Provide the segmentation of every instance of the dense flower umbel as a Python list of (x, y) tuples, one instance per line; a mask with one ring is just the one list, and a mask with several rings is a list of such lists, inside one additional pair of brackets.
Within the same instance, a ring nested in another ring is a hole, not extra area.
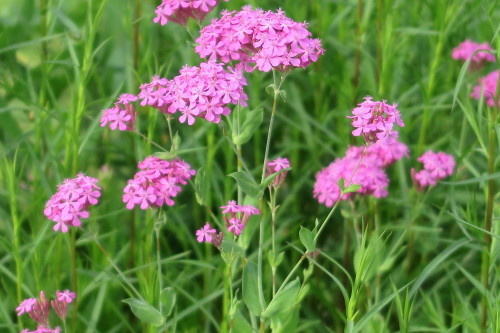
[(484, 98), (488, 106), (493, 107), (495, 106), (495, 100), (499, 107), (500, 105), (500, 99), (497, 95), (497, 87), (499, 76), (500, 70), (497, 70), (490, 73), (484, 77), (479, 79), (479, 85), (475, 86), (473, 91), (471, 94), (472, 97), (478, 100), (481, 98), (481, 94), (484, 94)]
[[(383, 169), (403, 157), (408, 156), (408, 147), (394, 139), (381, 140), (367, 148), (366, 154), (361, 158), (365, 147), (350, 147), (347, 151), (345, 157), (336, 160), (328, 166), (316, 174), (316, 180), (313, 193), (320, 203), (324, 203), (328, 207), (333, 206), (336, 201), (349, 199), (356, 194), (371, 195), (378, 198), (387, 196), (387, 188), (389, 180)], [(340, 198), (341, 192), (338, 183), (341, 178), (344, 180), (345, 186), (352, 184), (358, 184), (362, 187), (355, 193), (348, 193)], [(359, 165), (354, 175), (353, 173), (359, 161)]]
[(47, 202), (45, 206), (44, 213), (47, 218), (57, 223), (53, 228), (54, 231), (60, 231), (64, 233), (68, 232), (69, 226), (73, 226), (77, 227), (81, 226), (81, 218), (89, 218), (88, 208), (92, 205), (96, 205), (101, 194), (101, 188), (95, 184), (99, 181), (94, 178), (86, 176), (81, 172), (76, 178), (64, 180), (63, 184), (58, 185), (58, 190)]
[(284, 71), (298, 67), (306, 68), (310, 63), (317, 61), (319, 55), (324, 53), (320, 40), (311, 38), (311, 34), (307, 29), (307, 23), (298, 23), (287, 17), (281, 9), (276, 13), (260, 9), (252, 10), (251, 6), (244, 6), (241, 11), (223, 11), (221, 19), (215, 19), (207, 26), (202, 29), (195, 50), (201, 57), (224, 62), (238, 61), (237, 68), (243, 68), (247, 71), (251, 71), (257, 68), (262, 71), (267, 72), (274, 68), (280, 71)]
[(435, 185), (438, 181), (451, 175), (453, 172), (455, 165), (455, 161), (454, 157), (443, 152), (434, 153), (433, 151), (427, 151), (416, 160), (422, 163), (424, 167), (421, 171), (417, 172), (412, 167), (411, 171), (412, 179), (415, 186), (419, 191), (426, 187)]
[(180, 75), (171, 80), (155, 76), (150, 83), (141, 85), (141, 91), (138, 96), (143, 106), (148, 105), (153, 107), (166, 114), (182, 113), (178, 120), (182, 123), (187, 122), (190, 126), (194, 123), (195, 117), (204, 118), (210, 122), (219, 123), (222, 115), (228, 116), (231, 112), (229, 104), (246, 106), (246, 102), (248, 98), (243, 89), (247, 83), (241, 71), (229, 68), (229, 72), (225, 70), (222, 64), (211, 61), (199, 65), (180, 69)]
[(197, 173), (191, 168), (189, 164), (179, 159), (168, 161), (163, 160), (153, 156), (149, 156), (138, 164), (140, 170), (135, 175), (133, 179), (129, 180), (124, 190), (123, 201), (126, 205), (126, 209), (133, 209), (135, 205), (139, 205), (141, 209), (146, 209), (149, 207), (159, 207), (166, 204), (170, 206), (174, 205), (173, 199), (181, 190), (180, 185), (185, 185), (190, 178)]
[(137, 97), (131, 94), (122, 94), (118, 99), (114, 106), (114, 107), (104, 110), (100, 120), (101, 127), (109, 126), (113, 130), (117, 129), (121, 131), (129, 131), (133, 130), (136, 118), (136, 112), (133, 105), (131, 102), (137, 101)]
[(200, 21), (218, 4), (219, 0), (162, 0), (162, 2), (155, 11), (156, 16), (153, 21), (162, 25), (166, 25), (169, 20), (180, 25), (185, 25), (187, 21), (190, 17)]
[[(284, 169), (290, 168), (290, 163), (288, 159), (279, 157), (272, 161), (268, 161), (266, 171), (266, 177), (267, 177)], [(272, 184), (274, 188), (278, 187), (282, 184), (286, 177), (288, 171), (284, 171), (274, 178)]]
[(34, 298), (30, 298), (22, 301), (16, 309), (18, 317), (19, 316), (26, 313), (39, 325), (35, 331), (24, 330), (21, 332), (30, 333), (56, 333), (60, 332), (59, 326), (51, 330), (49, 321), (50, 317), (50, 307), (52, 304), (52, 307), (58, 316), (63, 320), (66, 318), (67, 304), (71, 303), (75, 298), (76, 294), (66, 289), (64, 292), (56, 291), (57, 298), (49, 302), (45, 296), (45, 293), (41, 290), (39, 299)]
[[(487, 43), (479, 44), (468, 39), (463, 42), (453, 49), (452, 56), (453, 59), (461, 60), (464, 62), (471, 58), (471, 64), (473, 69), (479, 69), (483, 66), (485, 62), (495, 62), (495, 57), (493, 54), (478, 50), (484, 50), (493, 51), (493, 48)], [(475, 54), (473, 54), (477, 51), (480, 51)]]
[(371, 97), (367, 96), (363, 102), (353, 109), (353, 116), (348, 116), (348, 118), (352, 118), (352, 124), (355, 129), (351, 132), (355, 136), (363, 135), (367, 143), (373, 143), (385, 138), (398, 138), (398, 132), (394, 128), (394, 123), (401, 127), (404, 126), (401, 116), (397, 108), (397, 104), (390, 105), (385, 102), (387, 101), (373, 101)]

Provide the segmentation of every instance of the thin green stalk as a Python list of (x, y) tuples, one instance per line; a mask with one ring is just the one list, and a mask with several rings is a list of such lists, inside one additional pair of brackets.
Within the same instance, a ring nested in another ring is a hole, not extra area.
[[(493, 209), (495, 197), (495, 180), (492, 178), (488, 180), (486, 216), (485, 217), (485, 230), (487, 231), (484, 236), (484, 249), (482, 255), (481, 280), (484, 290), (489, 290), (489, 271), (491, 254), (490, 251), (492, 251), (491, 244), (492, 240), (491, 237), (491, 233), (493, 214)], [(497, 108), (493, 107), (490, 111), (488, 130), (489, 141), (488, 158), (488, 174), (491, 175), (495, 172), (495, 146), (496, 136), (494, 127), (497, 120)], [(487, 324), (487, 294), (483, 292), (481, 304), (481, 330), (486, 332)]]
[(158, 287), (159, 287), (158, 294), (158, 308), (160, 313), (163, 314), (163, 304), (161, 299), (161, 295), (163, 288), (163, 278), (161, 260), (161, 254), (160, 237), (161, 223), (164, 223), (162, 222), (158, 222), (158, 220), (155, 224), (156, 246), (157, 265), (157, 269)]
[[(72, 291), (78, 294), (79, 293), (78, 288), (77, 264), (76, 253), (76, 235), (77, 229), (72, 228), (70, 232), (71, 233), (70, 240), (70, 244), (71, 278), (71, 283)], [(78, 302), (76, 302), (72, 308), (71, 323), (71, 331), (75, 331), (76, 327), (76, 323), (78, 311)]]
[[(274, 191), (273, 193), (272, 188), (270, 185), (269, 190), (270, 197), (271, 203), (271, 211), (272, 233), (272, 252), (276, 259), (276, 253), (275, 230), (275, 224), (276, 208), (277, 210), (276, 204), (276, 200), (278, 189), (277, 187)], [(272, 270), (272, 294), (273, 298), (276, 293), (276, 268), (277, 268), (274, 263), (271, 268)]]

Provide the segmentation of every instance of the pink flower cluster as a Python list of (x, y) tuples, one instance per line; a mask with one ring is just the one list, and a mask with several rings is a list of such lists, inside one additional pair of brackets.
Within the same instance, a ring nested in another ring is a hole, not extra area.
[[(234, 201), (228, 201), (227, 205), (220, 207), (224, 215), (223, 218), (228, 231), (236, 236), (241, 235), (251, 215), (256, 215), (261, 214), (259, 210), (253, 206), (249, 205), (239, 205)], [(212, 228), (208, 222), (206, 222), (205, 226), (196, 231), (197, 241), (200, 242), (208, 242), (213, 244), (218, 248), (222, 242), (223, 236), (222, 232), (217, 233), (216, 229)]]
[[(266, 171), (266, 177), (267, 177), (284, 169), (290, 168), (290, 163), (288, 159), (279, 157), (272, 161), (268, 161)], [(278, 175), (274, 178), (272, 183), (273, 187), (277, 188), (278, 187), (283, 183), (286, 177), (288, 171), (284, 171)]]
[[(319, 203), (324, 203), (327, 207), (331, 207), (339, 200), (346, 200), (352, 197), (356, 194), (371, 195), (378, 198), (388, 196), (387, 188), (389, 181), (384, 169), (397, 160), (408, 156), (408, 150), (407, 146), (393, 139), (388, 140), (381, 140), (367, 148), (361, 147), (350, 147), (347, 151), (345, 157), (337, 159), (327, 167), (317, 173), (313, 193), (314, 197), (318, 199)], [(345, 188), (351, 184), (357, 184), (362, 186), (357, 192), (346, 193), (341, 198), (341, 190), (338, 184), (341, 177), (344, 181)], [(363, 153), (366, 148), (364, 156)]]
[(149, 207), (159, 207), (166, 204), (170, 206), (174, 205), (173, 199), (181, 190), (180, 185), (185, 185), (190, 178), (197, 173), (191, 168), (189, 164), (179, 159), (168, 161), (163, 160), (153, 156), (149, 156), (138, 164), (139, 171), (135, 174), (133, 179), (129, 180), (124, 189), (123, 201), (126, 205), (126, 209), (133, 209), (136, 204), (143, 210)]
[(154, 23), (159, 23), (164, 26), (169, 20), (180, 25), (185, 25), (189, 17), (202, 21), (206, 14), (212, 10), (218, 4), (219, 0), (162, 0), (162, 2), (155, 11), (156, 17), (153, 19)]
[[(459, 44), (455, 49), (454, 47), (451, 58), (464, 61), (471, 59), (471, 64), (473, 69), (479, 69), (483, 66), (485, 62), (495, 62), (495, 57), (493, 54), (479, 50), (493, 51), (493, 48), (487, 43), (479, 44), (468, 39), (463, 42)], [(478, 52), (475, 54), (473, 53)]]
[(72, 303), (76, 296), (75, 293), (65, 289), (63, 292), (59, 291), (56, 292), (56, 299), (49, 302), (45, 296), (45, 294), (42, 290), (40, 293), (39, 299), (33, 298), (29, 298), (22, 301), (16, 309), (18, 317), (19, 316), (26, 313), (39, 325), (35, 331), (24, 330), (20, 333), (58, 333), (62, 330), (58, 327), (51, 329), (49, 321), (50, 319), (50, 305), (55, 312), (63, 321), (66, 317), (67, 313), (67, 307), (69, 303)]
[(72, 179), (66, 179), (62, 184), (58, 185), (58, 190), (46, 203), (44, 211), (45, 216), (56, 223), (52, 230), (56, 231), (60, 231), (64, 233), (68, 232), (70, 226), (78, 227), (81, 226), (81, 218), (89, 218), (89, 213), (88, 208), (92, 205), (96, 205), (101, 194), (101, 188), (95, 184), (99, 181), (94, 178), (85, 176), (82, 172)]
[(479, 79), (479, 85), (475, 86), (473, 91), (470, 96), (478, 100), (480, 99), (482, 94), (484, 94), (484, 98), (486, 102), (490, 107), (495, 107), (495, 101), (499, 107), (500, 105), (500, 96), (497, 96), (497, 87), (499, 76), (500, 70), (497, 70), (490, 73), (484, 77)]
[(438, 181), (451, 175), (453, 172), (455, 165), (455, 161), (454, 157), (443, 152), (434, 153), (433, 151), (427, 151), (416, 160), (422, 163), (424, 167), (421, 171), (417, 172), (412, 167), (411, 171), (412, 179), (415, 186), (419, 191), (426, 187), (435, 185)]
[(150, 83), (141, 85), (141, 91), (138, 96), (142, 106), (149, 105), (166, 114), (172, 114), (178, 111), (182, 114), (179, 118), (180, 123), (187, 122), (190, 126), (194, 123), (195, 117), (204, 118), (211, 122), (218, 123), (222, 115), (227, 116), (232, 112), (226, 105), (231, 104), (240, 104), (245, 106), (248, 98), (243, 89), (247, 82), (240, 70), (232, 70), (226, 71), (222, 64), (210, 61), (196, 66), (182, 68), (179, 75), (170, 81), (164, 78), (154, 77)]
[(385, 102), (387, 101), (373, 101), (371, 97), (367, 96), (362, 103), (358, 104), (359, 105), (352, 110), (353, 116), (347, 116), (352, 119), (352, 124), (355, 129), (351, 132), (355, 136), (363, 135), (367, 143), (373, 143), (386, 138), (398, 138), (398, 132), (394, 130), (394, 123), (401, 127), (404, 126), (400, 113), (397, 108), (397, 104), (390, 105)]
[(199, 44), (194, 49), (202, 58), (208, 58), (226, 63), (234, 60), (239, 62), (237, 68), (243, 68), (247, 71), (251, 71), (257, 68), (261, 71), (267, 72), (274, 68), (280, 71), (284, 71), (298, 67), (306, 68), (310, 63), (317, 61), (319, 55), (324, 53), (320, 40), (311, 38), (312, 34), (308, 31), (306, 23), (298, 23), (287, 17), (281, 9), (276, 13), (259, 9), (254, 10), (249, 6), (244, 6), (241, 11), (223, 11), (220, 19), (215, 19), (207, 26), (202, 29), (200, 37), (195, 41)]
[(121, 131), (129, 131), (133, 130), (136, 118), (137, 113), (134, 109), (134, 105), (130, 103), (137, 100), (137, 97), (131, 94), (122, 94), (118, 99), (114, 106), (114, 107), (104, 110), (100, 120), (101, 127), (105, 127), (107, 125), (113, 130), (117, 129)]

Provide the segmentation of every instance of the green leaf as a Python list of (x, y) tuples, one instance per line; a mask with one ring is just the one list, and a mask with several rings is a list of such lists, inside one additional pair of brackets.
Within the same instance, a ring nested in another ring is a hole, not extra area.
[(165, 316), (169, 316), (171, 313), (175, 305), (176, 301), (176, 295), (175, 290), (171, 287), (167, 287), (161, 291), (160, 297), (164, 310)]
[(252, 333), (254, 332), (252, 328), (252, 327), (241, 313), (239, 310), (235, 313), (233, 320), (232, 332), (245, 333)]
[(143, 322), (157, 327), (161, 326), (164, 322), (164, 318), (160, 312), (155, 308), (142, 300), (133, 298), (123, 299), (123, 302), (127, 303), (136, 317)]
[(257, 290), (258, 290), (257, 271), (256, 265), (252, 262), (248, 261), (243, 271), (242, 289), (243, 289), (242, 293), (243, 301), (246, 305), (252, 314), (258, 316), (262, 312), (262, 308), (260, 302)]
[(272, 84), (268, 85), (265, 89), (266, 93), (267, 93), (272, 96), (274, 96), (274, 92), (276, 87), (275, 86), (274, 84)]
[(250, 176), (244, 171), (236, 172), (229, 174), (229, 176), (233, 177), (237, 182), (240, 187), (244, 193), (251, 197), (256, 199), (260, 199), (263, 195), (264, 189), (254, 182)]
[(268, 253), (268, 260), (270, 264), (271, 267), (276, 267), (280, 265), (284, 258), (284, 252), (280, 252), (277, 256), (271, 249)]
[(195, 194), (198, 204), (203, 205), (206, 203), (207, 190), (208, 186), (208, 181), (206, 177), (206, 173), (204, 167), (200, 167), (197, 171), (194, 182)]
[(172, 144), (170, 152), (176, 155), (179, 149), (181, 141), (181, 139), (177, 131), (176, 133), (172, 139)]
[(358, 184), (352, 184), (350, 185), (342, 191), (342, 193), (346, 193), (357, 192), (362, 186)]
[(281, 290), (276, 294), (270, 303), (265, 310), (261, 315), (263, 317), (271, 317), (281, 312), (286, 311), (294, 305), (296, 297), (300, 289), (300, 283), (299, 278), (295, 278), (297, 279), (289, 283)]
[(246, 112), (246, 118), (241, 128), (240, 132), (236, 136), (234, 132), (232, 137), (234, 144), (239, 145), (243, 144), (249, 141), (252, 136), (260, 126), (263, 120), (263, 108), (259, 108), (252, 111)]
[(284, 168), (277, 172), (272, 174), (265, 178), (259, 186), (263, 189), (271, 184), (274, 179), (275, 178), (279, 175), (284, 172), (286, 172), (292, 169), (291, 167), (287, 168)]
[(300, 227), (299, 236), (300, 240), (306, 249), (307, 252), (312, 252), (314, 251), (316, 247), (316, 243), (314, 239), (314, 233), (310, 230), (302, 226)]

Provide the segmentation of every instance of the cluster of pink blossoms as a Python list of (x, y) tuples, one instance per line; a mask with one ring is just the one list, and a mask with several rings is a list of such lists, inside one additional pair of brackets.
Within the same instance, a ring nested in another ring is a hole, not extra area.
[(100, 120), (101, 127), (105, 127), (107, 125), (113, 130), (117, 129), (121, 131), (129, 131), (133, 130), (137, 114), (131, 102), (137, 101), (137, 97), (131, 94), (122, 94), (118, 99), (114, 107), (104, 110)]
[(385, 102), (387, 101), (373, 101), (371, 97), (367, 96), (362, 103), (358, 104), (359, 105), (352, 110), (353, 116), (347, 116), (352, 119), (352, 125), (356, 129), (352, 131), (353, 136), (358, 136), (362, 135), (367, 143), (373, 143), (386, 138), (398, 138), (398, 132), (394, 128), (394, 123), (401, 127), (404, 126), (400, 113), (397, 108), (397, 104), (390, 105)]
[(417, 172), (412, 167), (411, 171), (412, 179), (415, 186), (419, 191), (426, 187), (435, 185), (438, 181), (451, 175), (453, 172), (455, 165), (455, 161), (454, 157), (443, 152), (434, 153), (433, 151), (427, 151), (417, 159), (419, 162), (423, 163), (424, 169)]
[(138, 164), (140, 170), (135, 175), (133, 179), (129, 180), (124, 189), (123, 201), (126, 205), (126, 209), (133, 209), (136, 204), (143, 210), (149, 207), (159, 207), (166, 204), (170, 206), (174, 205), (173, 199), (181, 190), (179, 184), (185, 185), (190, 178), (197, 173), (191, 168), (189, 164), (179, 159), (168, 161), (163, 160), (153, 156), (149, 156)]
[(81, 218), (89, 218), (89, 213), (88, 208), (92, 205), (96, 205), (101, 194), (101, 188), (95, 184), (99, 181), (94, 178), (85, 176), (82, 172), (72, 179), (66, 179), (62, 184), (58, 185), (58, 190), (46, 203), (44, 211), (44, 215), (57, 224), (53, 227), (54, 231), (60, 231), (64, 233), (68, 232), (70, 226), (78, 227), (81, 226)]
[[(267, 177), (275, 173), (277, 173), (284, 169), (290, 168), (290, 163), (288, 159), (279, 157), (272, 161), (268, 161), (266, 171), (266, 177)], [(278, 175), (273, 179), (272, 186), (276, 188), (280, 186), (284, 181), (286, 177), (288, 171), (284, 171)]]
[(308, 31), (306, 23), (298, 23), (287, 17), (281, 9), (276, 13), (260, 9), (252, 10), (251, 6), (244, 6), (241, 11), (223, 11), (221, 19), (215, 19), (207, 26), (202, 29), (200, 37), (195, 41), (199, 44), (194, 49), (202, 58), (209, 58), (213, 60), (219, 60), (225, 63), (232, 61), (238, 61), (237, 67), (247, 71), (251, 71), (257, 68), (261, 71), (267, 72), (274, 68), (280, 71), (284, 71), (298, 67), (306, 68), (311, 62), (316, 62), (319, 56), (324, 53), (320, 40), (311, 38), (312, 34)]
[[(222, 214), (224, 214), (223, 218), (228, 231), (234, 235), (237, 236), (241, 235), (251, 215), (256, 215), (261, 214), (259, 210), (253, 206), (249, 205), (239, 205), (234, 201), (228, 201), (227, 206), (221, 206)], [(196, 231), (197, 241), (200, 242), (209, 242), (213, 244), (217, 247), (220, 247), (223, 236), (222, 232), (217, 233), (216, 229), (212, 228), (208, 222), (206, 222), (205, 226)]]
[(21, 333), (58, 333), (62, 330), (58, 327), (51, 329), (49, 321), (50, 319), (50, 309), (51, 305), (55, 313), (63, 320), (66, 318), (68, 304), (73, 302), (76, 296), (75, 293), (65, 289), (63, 292), (59, 291), (56, 292), (56, 299), (49, 302), (45, 296), (45, 294), (42, 290), (40, 293), (39, 299), (34, 298), (24, 299), (16, 309), (18, 317), (25, 313), (26, 313), (39, 325), (35, 331), (30, 331), (27, 329), (21, 331)]
[[(464, 61), (471, 59), (471, 68), (478, 70), (483, 66), (485, 62), (494, 62), (496, 57), (492, 54), (484, 51), (485, 50), (489, 51), (493, 51), (492, 47), (488, 43), (484, 43), (480, 44), (473, 42), (468, 39), (463, 42), (459, 44), (455, 49), (454, 47), (451, 58)], [(475, 54), (473, 53), (478, 52)]]
[(202, 21), (206, 14), (212, 10), (218, 4), (219, 0), (162, 0), (162, 2), (155, 11), (156, 17), (153, 19), (154, 23), (159, 23), (164, 26), (169, 20), (180, 25), (185, 25), (187, 21), (190, 17), (200, 21)]
[(495, 107), (495, 101), (499, 107), (500, 105), (500, 96), (497, 96), (497, 87), (499, 76), (500, 70), (497, 70), (490, 73), (483, 78), (479, 78), (479, 85), (475, 86), (473, 91), (470, 96), (478, 100), (480, 99), (482, 94), (484, 94), (484, 98), (486, 102), (490, 107)]
[[(403, 157), (407, 157), (409, 151), (407, 146), (393, 139), (379, 141), (367, 148), (366, 152), (362, 159), (361, 158), (365, 147), (350, 147), (347, 151), (345, 157), (337, 159), (327, 167), (317, 173), (313, 193), (314, 197), (318, 199), (319, 203), (324, 203), (327, 207), (331, 207), (339, 200), (346, 200), (352, 197), (356, 194), (367, 195), (372, 195), (378, 198), (388, 196), (387, 188), (389, 180), (384, 170), (388, 166)], [(338, 184), (341, 177), (344, 181), (345, 188), (351, 184), (358, 184), (362, 186), (357, 192), (346, 193), (341, 198), (341, 190)]]
[(222, 64), (210, 61), (196, 66), (182, 68), (179, 75), (172, 80), (168, 80), (157, 76), (153, 77), (152, 82), (144, 84), (140, 86), (141, 91), (138, 96), (142, 106), (149, 105), (166, 114), (173, 114), (178, 111), (182, 114), (179, 118), (180, 123), (186, 122), (191, 126), (194, 122), (196, 117), (203, 118), (211, 122), (218, 123), (222, 115), (227, 116), (232, 111), (226, 106), (230, 104), (246, 106), (245, 102), (248, 98), (243, 89), (247, 82), (240, 70), (232, 70), (226, 71)]

